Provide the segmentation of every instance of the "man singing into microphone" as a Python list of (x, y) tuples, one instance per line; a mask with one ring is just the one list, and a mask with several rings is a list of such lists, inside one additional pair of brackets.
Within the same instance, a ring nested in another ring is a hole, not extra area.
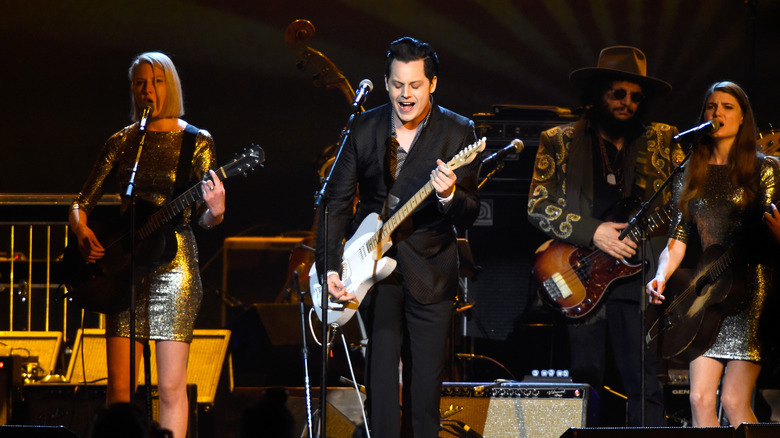
[[(598, 249), (615, 258), (632, 257), (638, 252), (638, 245), (628, 238), (619, 240), (620, 233), (627, 225), (629, 211), (618, 219), (611, 219), (612, 206), (631, 197), (647, 200), (682, 159), (681, 151), (670, 147), (677, 128), (663, 124), (644, 124), (643, 119), (649, 98), (671, 91), (670, 84), (646, 75), (646, 59), (641, 51), (632, 47), (619, 46), (602, 49), (597, 67), (583, 68), (572, 72), (569, 79), (580, 91), (584, 112), (576, 123), (553, 128), (542, 133), (529, 194), (528, 220), (551, 238), (592, 250)], [(588, 383), (603, 394), (607, 351), (611, 350), (624, 392), (628, 399), (628, 425), (643, 426), (642, 413), (641, 355), (643, 346), (639, 316), (643, 290), (640, 274), (609, 288), (599, 307), (586, 316), (568, 325), (572, 377), (575, 381)], [(662, 389), (656, 375), (658, 357), (647, 350), (646, 371), (646, 413), (644, 426), (665, 426)], [(649, 246), (659, 252), (665, 244), (665, 230), (661, 231)], [(671, 194), (664, 193), (650, 210), (669, 200)], [(657, 260), (648, 250), (647, 260)]]
[[(349, 237), (368, 214), (377, 212), (385, 221), (429, 181), (435, 189), (399, 227), (392, 236), (393, 245), (387, 255), (398, 261), (395, 271), (371, 289), (359, 308), (366, 319), (369, 339), (366, 376), (369, 423), (373, 438), (406, 436), (437, 437), (440, 424), (439, 404), (447, 338), (458, 281), (458, 255), (453, 227), (468, 227), (477, 216), (479, 206), (476, 183), (479, 160), (453, 171), (444, 163), (476, 140), (473, 122), (434, 103), (432, 95), (437, 87), (438, 57), (430, 45), (408, 37), (392, 42), (387, 53), (384, 79), (390, 102), (358, 115), (330, 180), (328, 195), (328, 236), (324, 235), (324, 220), (320, 217), (317, 233), (317, 272), (327, 272), (328, 291), (338, 300), (350, 300), (356, 297), (345, 291), (340, 274), (344, 238)], [(402, 361), (402, 412), (399, 404), (399, 365)], [(328, 267), (324, 266), (323, 253), (327, 237)], [(355, 212), (353, 202), (356, 192), (360, 198)]]

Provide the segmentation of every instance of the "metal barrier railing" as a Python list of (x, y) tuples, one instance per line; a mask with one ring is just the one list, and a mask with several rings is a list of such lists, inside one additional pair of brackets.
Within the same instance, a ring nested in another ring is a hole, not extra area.
[[(67, 343), (81, 325), (85, 316), (84, 311), (69, 304), (68, 299), (64, 297), (62, 257), (69, 240), (67, 216), (74, 194), (2, 194), (0, 198), (0, 274), (0, 331), (61, 331), (64, 335), (63, 341)], [(119, 195), (107, 195), (101, 201), (101, 205), (119, 205)]]

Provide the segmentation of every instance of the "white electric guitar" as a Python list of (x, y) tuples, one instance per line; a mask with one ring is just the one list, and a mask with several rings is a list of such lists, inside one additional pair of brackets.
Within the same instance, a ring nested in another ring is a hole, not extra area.
[[(399, 224), (403, 222), (434, 189), (429, 180), (413, 197), (402, 206), (383, 224), (378, 214), (372, 213), (365, 218), (351, 238), (345, 243), (341, 268), (341, 279), (347, 292), (355, 295), (357, 300), (348, 302), (333, 301), (331, 296), (328, 302), (327, 320), (329, 324), (340, 326), (347, 322), (354, 314), (368, 291), (373, 285), (390, 275), (397, 265), (394, 259), (382, 256), (392, 247), (391, 234)], [(460, 151), (447, 165), (452, 171), (470, 163), (485, 147), (485, 137)], [(315, 262), (311, 267), (309, 275), (312, 301), (318, 317), (322, 320), (321, 297), (323, 288), (319, 283)]]

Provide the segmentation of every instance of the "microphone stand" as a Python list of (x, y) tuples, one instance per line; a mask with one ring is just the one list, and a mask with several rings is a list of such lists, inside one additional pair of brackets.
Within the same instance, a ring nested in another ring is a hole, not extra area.
[(293, 289), (297, 292), (299, 299), (299, 304), (302, 340), (302, 356), (304, 371), (304, 378), (305, 400), (306, 404), (308, 436), (313, 438), (313, 425), (311, 403), (311, 387), (309, 373), (309, 351), (307, 343), (306, 328), (306, 322), (305, 299), (306, 292), (300, 288), (299, 273), (297, 267), (292, 274), (293, 276), (288, 285), (286, 295), (289, 295)]
[[(135, 360), (136, 353), (135, 346), (136, 337), (135, 304), (136, 299), (135, 278), (135, 273), (136, 265), (135, 261), (136, 239), (136, 206), (135, 179), (144, 145), (145, 141), (146, 128), (141, 133), (136, 159), (126, 188), (125, 197), (130, 201), (130, 233), (131, 237), (130, 266), (130, 296), (129, 317), (129, 337), (130, 349), (129, 353), (130, 401), (134, 400), (134, 395), (136, 383)], [(152, 416), (152, 409), (147, 409), (147, 415)], [(149, 396), (151, 391), (147, 391)], [(145, 384), (149, 385), (148, 380)]]
[(689, 144), (688, 151), (681, 163), (672, 170), (670, 174), (648, 200), (641, 203), (641, 207), (629, 222), (627, 227), (622, 230), (619, 236), (619, 240), (623, 240), (633, 229), (638, 227), (641, 243), (640, 249), (641, 253), (641, 269), (640, 316), (639, 320), (640, 328), (640, 355), (641, 395), (641, 426), (645, 426), (646, 396), (646, 351), (647, 347), (645, 339), (645, 322), (647, 306), (647, 301), (645, 297), (646, 274), (646, 264), (644, 259), (646, 255), (646, 244), (647, 238), (646, 234), (647, 214), (649, 207), (658, 196), (671, 182), (678, 173), (684, 169), (685, 164), (689, 158), (693, 147)]
[(320, 400), (320, 420), (319, 437), (326, 438), (327, 374), (327, 364), (329, 355), (328, 326), (328, 308), (329, 294), (327, 278), (329, 255), (328, 246), (329, 216), (327, 190), (332, 176), (341, 156), (343, 149), (350, 134), (352, 125), (356, 115), (362, 111), (362, 106), (353, 106), (351, 115), (342, 131), (336, 155), (326, 178), (322, 182), (321, 187), (315, 197), (314, 207), (315, 211), (323, 207), (323, 231), (324, 235), (323, 244), (323, 272), (318, 272), (319, 281), (322, 286), (321, 299), (321, 319), (322, 325), (321, 335), (322, 342)]
[[(503, 158), (499, 158), (497, 162), (496, 167), (485, 176), (479, 183), (477, 187), (477, 190), (481, 189), (485, 183), (489, 181), (494, 175), (503, 170), (504, 166), (504, 162)], [(481, 172), (481, 167), (484, 163), (483, 161), (480, 165), (480, 170)]]

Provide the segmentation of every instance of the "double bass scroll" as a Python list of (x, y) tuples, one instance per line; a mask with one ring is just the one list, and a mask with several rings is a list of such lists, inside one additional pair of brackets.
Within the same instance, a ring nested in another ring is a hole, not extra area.
[(354, 101), (355, 92), (347, 79), (331, 60), (322, 53), (305, 44), (315, 35), (315, 27), (309, 20), (298, 19), (289, 24), (285, 31), (285, 41), (289, 49), (295, 53), (299, 60), (296, 66), (302, 70), (308, 70), (313, 72), (312, 79), (315, 86), (340, 89), (350, 104)]

